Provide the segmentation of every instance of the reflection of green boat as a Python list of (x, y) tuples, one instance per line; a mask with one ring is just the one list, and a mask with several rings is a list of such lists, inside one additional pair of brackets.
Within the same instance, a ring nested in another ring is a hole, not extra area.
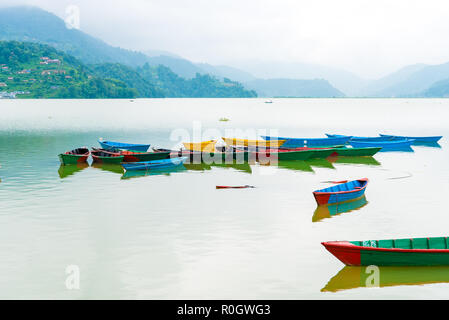
[(65, 165), (61, 164), (58, 170), (58, 175), (59, 173), (60, 178), (64, 178), (84, 169), (90, 166), (85, 162), (80, 162), (82, 163), (74, 164), (69, 164)]
[(122, 166), (118, 164), (113, 164), (101, 163), (93, 162), (91, 166), (102, 170), (111, 172), (119, 174), (123, 174), (124, 170)]
[(202, 171), (211, 170), (211, 165), (207, 164), (203, 162), (199, 163), (184, 163), (184, 167), (188, 170), (195, 171)]
[(252, 173), (252, 171), (251, 167), (248, 162), (241, 163), (237, 163), (235, 160), (234, 163), (212, 164), (210, 164), (210, 166), (215, 167), (228, 168), (232, 168), (237, 170), (238, 171), (249, 173)]
[(316, 222), (326, 218), (330, 218), (337, 215), (359, 209), (365, 206), (368, 202), (366, 199), (365, 195), (358, 199), (350, 201), (328, 205), (321, 205), (317, 207), (314, 213), (312, 218), (312, 222)]
[(302, 160), (303, 161), (299, 160), (298, 161), (292, 160), (294, 161), (278, 161), (277, 166), (284, 169), (295, 170), (307, 172), (314, 172), (314, 170), (312, 168), (306, 161)]
[(359, 164), (377, 166), (378, 166), (382, 164), (375, 159), (376, 158), (370, 157), (357, 157), (337, 156), (333, 156), (328, 158), (329, 161), (333, 163), (344, 164)]
[(305, 162), (311, 166), (319, 167), (320, 168), (335, 169), (335, 168), (332, 164), (332, 163), (325, 159), (314, 158), (316, 159), (309, 159)]
[(172, 167), (168, 168), (164, 168), (147, 170), (136, 170), (126, 171), (121, 178), (122, 179), (128, 179), (140, 177), (159, 175), (164, 175), (168, 176), (173, 173), (178, 172), (182, 172), (188, 170), (182, 165), (180, 166)]
[[(436, 283), (449, 283), (449, 266), (428, 266), (408, 267), (378, 266), (379, 283), (379, 287), (383, 287), (405, 285), (422, 285)], [(329, 280), (325, 287), (320, 290), (324, 292), (334, 292), (338, 291), (364, 287), (372, 287), (375, 269), (368, 267), (345, 266), (339, 273)]]

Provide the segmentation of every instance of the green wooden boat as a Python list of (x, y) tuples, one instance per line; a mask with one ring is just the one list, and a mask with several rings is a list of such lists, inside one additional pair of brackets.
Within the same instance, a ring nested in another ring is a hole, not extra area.
[(379, 147), (375, 147), (357, 148), (351, 148), (343, 147), (341, 148), (335, 148), (333, 155), (334, 153), (339, 156), (344, 156), (363, 157), (367, 157), (375, 155), (378, 152), (383, 148)]
[[(408, 285), (422, 285), (438, 283), (449, 283), (449, 266), (418, 266), (414, 267), (394, 266), (378, 266), (379, 282), (377, 287), (386, 287)], [(372, 267), (366, 267), (346, 266), (328, 281), (325, 287), (320, 290), (323, 292), (335, 292), (343, 290), (376, 286), (376, 283), (373, 283), (373, 273), (376, 272)]]
[(93, 162), (101, 163), (114, 164), (119, 164), (123, 162), (124, 156), (119, 154), (119, 153), (108, 152), (104, 152), (100, 150), (95, 150), (95, 149), (91, 151), (91, 155), (93, 159)]
[(340, 148), (330, 148), (328, 149), (311, 149), (312, 155), (308, 158), (319, 158), (324, 159), (330, 156)]
[(426, 266), (449, 265), (449, 241), (448, 237), (431, 237), (427, 238), (415, 238), (401, 239), (379, 240), (355, 241), (334, 241), (322, 243), (325, 248), (341, 261), (347, 265), (358, 266), (367, 266), (371, 265), (382, 266)]
[(58, 156), (60, 160), (61, 164), (65, 165), (81, 163), (85, 163), (87, 160), (89, 156), (89, 150), (85, 147), (81, 147), (83, 148), (78, 148), (58, 155)]

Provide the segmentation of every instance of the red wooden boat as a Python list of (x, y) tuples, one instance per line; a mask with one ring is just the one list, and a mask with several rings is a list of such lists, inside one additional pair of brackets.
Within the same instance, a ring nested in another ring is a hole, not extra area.
[(323, 242), (322, 245), (331, 253), (342, 262), (347, 265), (354, 266), (366, 266), (370, 265), (385, 266), (426, 266), (449, 265), (449, 241), (448, 237), (431, 237), (429, 238), (418, 238), (400, 239), (378, 240), (356, 241), (339, 241)]

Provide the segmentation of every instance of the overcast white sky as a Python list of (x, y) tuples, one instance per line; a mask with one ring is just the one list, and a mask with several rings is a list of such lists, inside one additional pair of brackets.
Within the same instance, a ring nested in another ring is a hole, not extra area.
[(193, 61), (232, 65), (234, 61), (256, 60), (265, 61), (284, 61), (313, 63), (346, 69), (364, 77), (375, 78), (409, 64), (420, 63), (437, 64), (449, 61), (449, 1), (445, 0), (332, 0), (161, 0), (0, 0), (0, 4), (28, 4), (38, 6), (64, 18), (66, 7), (71, 4), (79, 6), (81, 30), (102, 39), (112, 45), (139, 50), (156, 49), (170, 51)]

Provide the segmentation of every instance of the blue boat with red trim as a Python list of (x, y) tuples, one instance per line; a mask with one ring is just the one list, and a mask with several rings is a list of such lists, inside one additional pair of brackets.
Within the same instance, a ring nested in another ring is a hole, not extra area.
[(313, 194), (318, 205), (322, 205), (335, 203), (339, 203), (356, 199), (363, 196), (365, 192), (368, 182), (368, 178), (363, 178), (361, 179), (355, 180), (335, 185), (334, 186), (314, 191)]
[(98, 141), (102, 148), (106, 150), (127, 150), (132, 151), (145, 152), (149, 149), (150, 145), (151, 144), (137, 144), (125, 143), (110, 141), (105, 141), (101, 139)]
[(330, 138), (329, 137), (325, 138), (298, 138), (280, 137), (264, 136), (260, 136), (265, 140), (286, 140), (280, 148), (288, 148), (311, 147), (326, 147), (346, 144), (351, 138), (351, 136), (346, 136)]
[(135, 170), (147, 170), (165, 168), (175, 167), (183, 164), (187, 159), (187, 157), (176, 157), (176, 158), (156, 160), (150, 161), (140, 162), (122, 163), (123, 168), (128, 171)]

